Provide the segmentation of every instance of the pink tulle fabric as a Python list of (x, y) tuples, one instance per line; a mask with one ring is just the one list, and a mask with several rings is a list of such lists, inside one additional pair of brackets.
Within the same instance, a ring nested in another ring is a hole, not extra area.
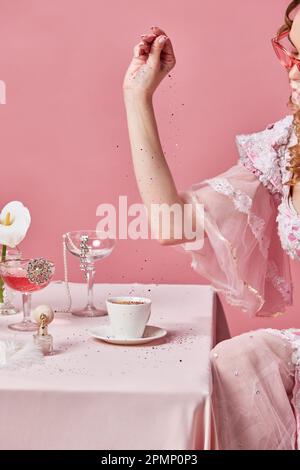
[(216, 434), (216, 447), (221, 450), (295, 450), (300, 449), (300, 388), (299, 384), (300, 364), (300, 331), (263, 329), (255, 331), (248, 332), (220, 343), (211, 351), (212, 376), (213, 388), (212, 397)]
[(256, 176), (240, 164), (236, 164), (223, 173), (210, 180), (205, 180), (194, 185), (190, 189), (180, 192), (182, 199), (187, 203), (197, 204), (204, 204), (204, 225), (205, 235), (203, 248), (195, 249), (193, 243), (185, 243), (171, 246), (179, 250), (183, 249), (192, 256), (192, 268), (209, 281), (215, 290), (225, 295), (227, 302), (242, 309), (250, 315), (265, 316), (276, 315), (292, 303), (292, 289), (289, 257), (282, 248), (277, 230), (276, 218), (278, 210), (278, 202)]
[(223, 173), (195, 184), (180, 193), (182, 200), (193, 205), (202, 204), (204, 209), (204, 219), (201, 211), (197, 212), (199, 219), (199, 225), (205, 233), (204, 243), (201, 248), (195, 248), (194, 242), (171, 245), (175, 249), (189, 253), (192, 257), (191, 267), (208, 280), (214, 289), (225, 296), (226, 301), (252, 316), (276, 316), (285, 312), (286, 306), (293, 304), (293, 297), (290, 264), (290, 257), (297, 256), (297, 246), (300, 254), (300, 218), (297, 213), (290, 217), (290, 203), (285, 182), (289, 180), (291, 174), (285, 169), (290, 158), (289, 149), (297, 140), (293, 127), (292, 116), (288, 115), (260, 132), (238, 135), (236, 141), (240, 156), (236, 164)]

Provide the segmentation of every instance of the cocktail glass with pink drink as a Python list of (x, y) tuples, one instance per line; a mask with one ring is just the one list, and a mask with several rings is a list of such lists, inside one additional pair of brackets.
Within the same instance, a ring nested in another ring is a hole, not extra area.
[(46, 287), (50, 282), (54, 274), (55, 268), (53, 263), (43, 258), (36, 258), (32, 259), (8, 260), (7, 261), (0, 263), (0, 274), (5, 284), (12, 289), (22, 293), (23, 307), (23, 319), (21, 322), (10, 324), (9, 328), (20, 331), (35, 331), (38, 327), (38, 325), (30, 320), (31, 304), (31, 294)]

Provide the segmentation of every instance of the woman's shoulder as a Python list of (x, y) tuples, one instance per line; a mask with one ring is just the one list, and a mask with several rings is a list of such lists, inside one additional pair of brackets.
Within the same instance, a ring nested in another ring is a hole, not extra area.
[(289, 130), (293, 123), (293, 115), (291, 114), (287, 114), (276, 121), (268, 124), (265, 128), (257, 132), (263, 132), (268, 130), (272, 130), (275, 132), (281, 133), (287, 131), (285, 130)]
[(269, 189), (271, 193), (282, 193), (282, 176), (281, 172), (282, 162), (286, 154), (286, 150), (291, 143), (291, 138), (293, 134), (293, 115), (289, 114), (274, 122), (268, 124), (261, 130), (245, 134), (240, 134), (236, 135), (235, 139), (239, 154), (239, 163), (243, 165), (257, 176), (264, 185)]
[(239, 134), (235, 137), (238, 148), (241, 150), (241, 153), (245, 153), (248, 146), (259, 145), (274, 145), (274, 143), (288, 143), (289, 138), (293, 127), (293, 115), (288, 114), (276, 121), (268, 124), (262, 129), (248, 133)]

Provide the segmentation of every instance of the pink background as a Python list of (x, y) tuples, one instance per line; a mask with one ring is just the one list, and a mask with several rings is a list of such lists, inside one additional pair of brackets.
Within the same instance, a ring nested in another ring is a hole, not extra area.
[[(113, 203), (117, 208), (119, 195), (128, 195), (128, 203), (141, 202), (134, 179), (122, 93), (123, 76), (131, 58), (133, 47), (151, 25), (163, 27), (173, 41), (177, 62), (171, 77), (163, 82), (156, 94), (154, 100), (162, 144), (179, 190), (222, 172), (235, 163), (238, 157), (234, 141), (235, 134), (257, 131), (288, 113), (286, 105), (289, 95), (287, 75), (277, 62), (271, 47), (270, 39), (282, 23), (285, 8), (289, 2), (284, 0), (265, 0), (213, 2), (201, 0), (175, 1), (114, 0), (0, 0), (0, 78), (7, 84), (7, 104), (0, 106), (1, 184), (1, 205), (17, 198), (30, 208), (33, 221), (27, 238), (20, 247), (25, 255), (44, 256), (53, 259), (57, 266), (57, 278), (62, 278), (61, 234), (66, 231), (83, 228), (95, 228), (97, 223), (96, 208), (101, 203)], [(163, 247), (153, 240), (120, 240), (111, 256), (98, 265), (97, 282), (207, 283), (190, 266), (190, 258), (169, 247)], [(237, 309), (230, 308), (222, 299), (232, 334), (264, 326), (279, 327), (300, 326), (300, 320), (296, 315), (300, 298), (295, 288), (295, 303), (286, 316), (277, 320), (248, 319)], [(81, 281), (82, 277), (75, 260), (70, 260), (72, 280)], [(300, 280), (300, 264), (292, 263), (295, 287)]]

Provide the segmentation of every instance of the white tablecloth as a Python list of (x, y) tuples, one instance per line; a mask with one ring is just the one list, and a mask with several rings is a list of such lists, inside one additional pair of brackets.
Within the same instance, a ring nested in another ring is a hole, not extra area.
[[(160, 449), (184, 450), (209, 449), (211, 440), (211, 411), (210, 397), (211, 391), (209, 354), (215, 340), (217, 304), (219, 300), (210, 286), (193, 285), (97, 284), (95, 288), (95, 303), (101, 306), (108, 295), (131, 295), (148, 296), (152, 299), (152, 311), (149, 323), (168, 329), (168, 336), (155, 342), (138, 346), (116, 346), (92, 339), (88, 328), (109, 322), (107, 317), (81, 319), (70, 314), (58, 313), (49, 329), (54, 338), (55, 355), (45, 358), (44, 364), (14, 371), (0, 370), (0, 449)], [(63, 283), (53, 283), (44, 290), (33, 295), (33, 306), (46, 302), (55, 308), (65, 303), (65, 292)], [(8, 323), (18, 320), (18, 316), (0, 317), (0, 338), (15, 338), (32, 341), (32, 333), (15, 333), (7, 328)], [(85, 305), (86, 287), (81, 284), (70, 284), (74, 305), (78, 307)]]

